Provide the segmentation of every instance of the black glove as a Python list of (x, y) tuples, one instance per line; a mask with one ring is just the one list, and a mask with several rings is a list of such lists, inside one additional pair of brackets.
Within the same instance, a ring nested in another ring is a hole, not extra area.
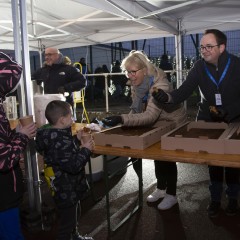
[(102, 120), (102, 121), (106, 126), (110, 126), (112, 127), (117, 125), (123, 123), (122, 117), (120, 116), (109, 116), (111, 117), (107, 117)]
[(91, 120), (90, 124), (91, 123), (99, 124), (100, 121), (96, 118), (98, 117), (95, 117)]
[(223, 108), (214, 106), (210, 106), (209, 108), (210, 112), (210, 115), (213, 121), (220, 122), (227, 122), (226, 119), (227, 113)]
[(164, 103), (168, 102), (168, 97), (167, 93), (165, 93), (162, 89), (159, 89), (155, 90), (152, 94), (152, 95), (156, 102), (160, 103)]
[(58, 90), (59, 93), (64, 94), (65, 92), (65, 88), (63, 87), (59, 87)]

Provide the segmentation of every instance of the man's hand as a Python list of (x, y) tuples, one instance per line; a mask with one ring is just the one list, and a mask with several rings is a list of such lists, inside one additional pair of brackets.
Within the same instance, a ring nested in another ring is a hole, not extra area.
[(214, 121), (219, 122), (226, 122), (226, 119), (227, 113), (223, 108), (214, 106), (210, 106), (209, 108), (211, 117)]
[(152, 95), (156, 102), (160, 103), (164, 103), (168, 102), (168, 97), (167, 93), (166, 93), (161, 89), (156, 89), (152, 94)]
[(102, 120), (103, 123), (107, 126), (111, 126), (111, 127), (115, 126), (119, 124), (122, 124), (123, 122), (122, 117), (120, 116), (109, 116), (111, 117), (107, 117)]

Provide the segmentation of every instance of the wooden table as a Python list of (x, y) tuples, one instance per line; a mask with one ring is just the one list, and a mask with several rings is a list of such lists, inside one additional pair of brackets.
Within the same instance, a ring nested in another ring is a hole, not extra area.
[(157, 160), (168, 161), (187, 163), (205, 164), (209, 165), (229, 167), (235, 167), (240, 168), (240, 154), (211, 154), (204, 152), (187, 152), (179, 150), (174, 151), (170, 150), (162, 150), (160, 141), (159, 142), (143, 150), (111, 147), (101, 146), (96, 146), (94, 152), (98, 154), (107, 155), (113, 155), (129, 157)]
[(109, 146), (95, 146), (94, 154), (99, 154), (104, 156), (104, 172), (105, 184), (106, 204), (107, 212), (108, 232), (109, 234), (114, 231), (130, 218), (138, 209), (142, 207), (143, 197), (142, 174), (139, 177), (139, 187), (138, 204), (118, 225), (113, 228), (111, 224), (109, 193), (108, 180), (111, 178), (108, 176), (107, 161), (106, 155), (119, 156), (135, 158), (165, 161), (188, 163), (204, 164), (211, 165), (227, 167), (235, 167), (240, 168), (240, 155), (224, 154), (211, 154), (204, 152), (187, 152), (178, 150), (174, 151), (170, 150), (162, 150), (160, 141), (159, 142), (143, 150), (113, 147)]

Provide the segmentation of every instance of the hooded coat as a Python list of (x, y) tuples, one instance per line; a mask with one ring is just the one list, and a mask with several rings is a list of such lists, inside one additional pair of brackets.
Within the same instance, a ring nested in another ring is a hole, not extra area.
[(13, 61), (6, 55), (0, 51), (0, 188), (1, 192), (0, 203), (0, 211), (4, 211), (13, 208), (17, 207), (20, 203), (23, 193), (23, 180), (22, 171), (19, 162), (21, 158), (21, 155), (25, 149), (28, 143), (29, 139), (27, 135), (11, 130), (10, 125), (5, 112), (2, 102), (4, 101), (7, 94), (15, 90), (20, 80), (22, 69), (20, 65)]
[(44, 162), (48, 167), (52, 167), (53, 172), (55, 177), (52, 181), (52, 186), (54, 190), (54, 195), (53, 197), (58, 208), (66, 208), (70, 207), (74, 205), (85, 196), (88, 189), (85, 172), (85, 167), (86, 163), (90, 160), (91, 151), (87, 148), (80, 148), (80, 143), (76, 137), (72, 136), (71, 128), (62, 129), (54, 128), (41, 128), (37, 131), (36, 140), (36, 150), (43, 156)]

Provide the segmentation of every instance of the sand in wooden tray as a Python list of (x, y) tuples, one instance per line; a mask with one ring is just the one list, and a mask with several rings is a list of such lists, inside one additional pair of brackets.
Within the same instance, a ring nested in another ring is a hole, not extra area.
[(218, 139), (225, 130), (226, 129), (203, 129), (193, 128), (188, 131), (187, 130), (187, 126), (184, 126), (175, 131), (170, 135), (168, 136), (174, 137), (176, 135), (181, 135), (182, 137), (189, 138), (194, 138), (203, 137), (203, 136), (208, 138), (209, 139)]
[(154, 129), (153, 127), (121, 127), (117, 128), (111, 129), (110, 130), (103, 132), (106, 134), (114, 134), (126, 136), (140, 136)]
[(240, 140), (240, 135), (237, 131), (235, 132), (234, 133), (230, 138), (231, 139), (235, 140), (233, 139), (237, 140)]

